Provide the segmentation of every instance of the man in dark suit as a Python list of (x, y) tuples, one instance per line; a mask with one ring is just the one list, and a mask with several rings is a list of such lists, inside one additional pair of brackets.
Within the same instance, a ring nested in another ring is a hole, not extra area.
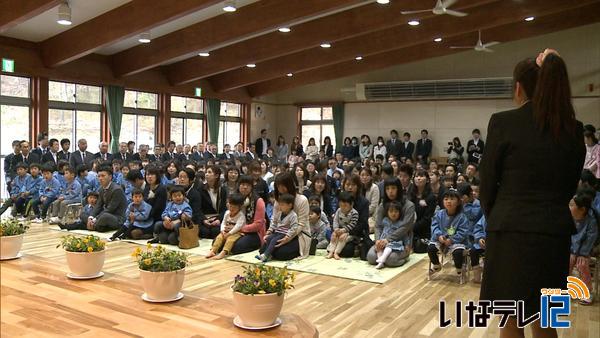
[(37, 154), (30, 152), (30, 144), (26, 141), (22, 141), (20, 144), (21, 154), (15, 155), (12, 161), (11, 168), (16, 168), (17, 164), (22, 162), (28, 165), (34, 163), (41, 163), (41, 158)]
[(58, 154), (59, 161), (60, 160), (64, 160), (68, 162), (69, 162), (71, 154), (70, 149), (70, 140), (66, 138), (62, 138), (60, 142), (61, 149)]
[(41, 159), (43, 155), (45, 155), (48, 150), (48, 133), (46, 132), (40, 132), (37, 136), (38, 147), (37, 147), (30, 151), (31, 153), (35, 154)]
[(469, 140), (467, 146), (468, 159), (468, 163), (474, 163), (478, 164), (483, 154), (485, 145), (483, 140), (480, 139), (480, 133), (479, 129), (474, 129), (472, 132), (473, 139)]
[(403, 142), (401, 143), (399, 153), (400, 151), (400, 158), (401, 162), (405, 162), (408, 158), (412, 160), (415, 147), (414, 142), (413, 144), (410, 140), (411, 135), (407, 132), (405, 132), (403, 136)]
[(245, 155), (247, 160), (250, 161), (258, 160), (259, 158), (258, 154), (256, 153), (256, 149), (255, 144), (250, 143), (248, 150)]
[(126, 142), (120, 142), (119, 147), (119, 151), (117, 154), (113, 154), (113, 158), (121, 160), (124, 164), (130, 162), (128, 161), (132, 160), (133, 154), (128, 153), (128, 146)]
[(196, 151), (191, 154), (191, 158), (193, 161), (198, 162), (204, 161), (204, 144), (201, 142), (200, 141), (197, 145), (197, 147)]
[(218, 155), (218, 158), (222, 161), (229, 160), (227, 161), (232, 161), (234, 158), (233, 154), (231, 154), (231, 148), (230, 144), (225, 144), (224, 146), (223, 153)]
[(421, 132), (421, 139), (418, 140), (416, 146), (416, 153), (417, 161), (423, 164), (426, 164), (431, 154), (432, 148), (432, 141), (428, 137), (428, 132), (425, 128)]
[(72, 153), (69, 160), (70, 166), (73, 168), (78, 168), (79, 166), (84, 165), (89, 168), (91, 168), (91, 165), (94, 160), (94, 154), (88, 151), (87, 150), (87, 141), (84, 139), (80, 139), (78, 142), (78, 150)]
[(138, 147), (138, 152), (133, 155), (131, 159), (131, 161), (137, 161), (142, 162), (144, 161), (153, 162), (157, 161), (157, 157), (160, 157), (162, 149), (162, 144), (156, 144), (154, 148), (154, 151), (156, 155), (150, 154), (148, 154), (149, 150), (149, 146), (144, 144), (140, 144)]
[(173, 141), (169, 141), (167, 145), (167, 147), (166, 152), (162, 154), (161, 159), (161, 161), (165, 163), (170, 161), (173, 160), (178, 159), (176, 154), (175, 151), (176, 143)]
[(52, 162), (55, 166), (58, 164), (59, 158), (58, 151), (59, 153), (59, 142), (57, 139), (53, 138), (49, 140), (49, 142), (48, 151), (43, 155), (41, 159), (42, 163)]
[(204, 154), (204, 158), (205, 160), (216, 159), (217, 157), (216, 150), (217, 148), (215, 144), (211, 143), (207, 143), (206, 148), (206, 150)]
[(12, 165), (13, 158), (21, 153), (20, 148), (21, 140), (14, 140), (12, 143), (13, 152), (7, 155), (4, 160), (4, 164), (5, 182), (9, 193), (11, 188), (10, 183), (16, 174), (16, 166), (14, 169)]
[(118, 230), (123, 224), (125, 220), (125, 213), (127, 206), (127, 201), (124, 193), (121, 187), (112, 181), (112, 166), (104, 165), (98, 171), (98, 179), (100, 186), (99, 197), (95, 207), (88, 217), (86, 228), (89, 230), (102, 232), (114, 230)]
[(242, 142), (238, 142), (235, 146), (235, 151), (233, 152), (234, 158), (239, 159), (241, 162), (246, 156), (246, 155), (243, 149), (244, 149), (244, 146)]
[(390, 135), (390, 140), (388, 140), (386, 145), (387, 155), (389, 158), (389, 155), (393, 155), (397, 158), (401, 157), (400, 156), (400, 143), (401, 143), (398, 139), (398, 132), (395, 130), (391, 130)]
[(271, 145), (271, 140), (267, 138), (267, 130), (262, 128), (261, 133), (261, 137), (256, 140), (255, 145), (256, 149), (256, 153), (258, 157), (262, 157), (267, 154), (267, 149), (272, 146)]
[(95, 154), (95, 158), (98, 159), (98, 158), (103, 160), (104, 161), (112, 162), (113, 158), (113, 155), (108, 152), (108, 143), (104, 141), (102, 141), (99, 146), (99, 152)]

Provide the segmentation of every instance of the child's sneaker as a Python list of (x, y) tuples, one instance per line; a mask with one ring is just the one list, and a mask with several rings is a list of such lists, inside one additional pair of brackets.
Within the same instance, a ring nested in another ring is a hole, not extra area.
[(441, 271), (442, 267), (441, 268), (441, 264), (432, 264), (431, 266), (430, 273), (436, 273), (440, 271)]
[(259, 254), (254, 257), (262, 262), (264, 262), (268, 261), (268, 257), (267, 256), (263, 254)]
[(43, 223), (43, 220), (41, 218), (37, 217), (31, 221), (33, 222), (31, 223)]
[(60, 223), (60, 221), (59, 217), (51, 217), (48, 222), (51, 224), (56, 224)]

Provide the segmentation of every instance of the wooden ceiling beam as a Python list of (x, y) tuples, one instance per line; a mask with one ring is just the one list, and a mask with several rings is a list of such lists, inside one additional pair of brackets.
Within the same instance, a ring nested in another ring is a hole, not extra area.
[[(457, 45), (461, 46), (472, 45), (477, 38), (477, 31), (447, 38), (441, 43), (428, 42), (415, 46), (402, 48), (366, 57), (360, 63), (354, 60), (341, 62), (336, 64), (295, 74), (292, 78), (284, 76), (277, 79), (255, 84), (247, 87), (249, 94), (253, 97), (261, 96), (314, 83), (365, 73), (398, 65), (461, 52), (464, 50), (450, 49), (449, 46)], [(508, 24), (484, 30), (482, 33), (487, 41), (496, 41), (507, 42), (536, 36), (580, 26), (600, 22), (600, 18), (597, 14), (600, 10), (600, 2), (541, 17), (536, 17), (535, 22), (525, 22)], [(535, 57), (538, 51), (532, 50), (530, 56)]]
[(262, 0), (240, 8), (236, 12), (223, 14), (154, 39), (148, 44), (134, 47), (113, 55), (113, 69), (116, 76), (125, 76), (158, 66), (167, 62), (197, 55), (198, 52), (206, 51), (242, 38), (264, 33), (276, 29), (281, 26), (302, 20), (306, 18), (364, 2), (365, 0), (266, 0)]
[(0, 33), (2, 33), (13, 27), (61, 4), (63, 0), (0, 0)]
[[(401, 15), (402, 10), (421, 8), (425, 5), (423, 0), (406, 0), (404, 1), (393, 1), (386, 5), (380, 5), (371, 0), (370, 4), (314, 20), (292, 27), (292, 32), (285, 34), (275, 32), (250, 39), (213, 51), (209, 58), (192, 58), (178, 62), (169, 66), (167, 72), (168, 78), (172, 84), (181, 84), (235, 69), (244, 66), (249, 63), (255, 63), (312, 48), (318, 46), (325, 41), (332, 42), (399, 25), (403, 25), (412, 18), (428, 18), (435, 15), (429, 12), (413, 16)], [(470, 11), (468, 9), (499, 0), (461, 0), (453, 9)]]
[[(229, 72), (217, 75), (209, 79), (216, 91), (225, 91), (280, 77), (288, 73), (295, 73), (346, 61), (354, 60), (356, 56), (368, 57), (372, 55), (395, 49), (417, 45), (421, 43), (430, 42), (435, 38), (441, 36), (445, 38), (470, 32), (476, 29), (485, 29), (514, 22), (522, 21), (526, 17), (531, 15), (540, 16), (555, 13), (594, 2), (594, 0), (574, 2), (566, 2), (562, 0), (536, 0), (520, 4), (509, 1), (489, 4), (472, 9), (467, 17), (458, 19), (450, 16), (444, 16), (422, 20), (418, 27), (413, 27), (406, 25), (398, 26), (340, 41), (328, 50), (318, 47), (259, 63), (256, 68), (243, 67)], [(494, 17), (489, 16), (493, 11)]]
[(41, 53), (44, 64), (49, 67), (59, 66), (92, 53), (99, 48), (124, 40), (163, 24), (220, 2), (219, 0), (164, 0), (158, 1), (134, 0), (98, 16), (57, 35), (47, 39), (41, 43)]

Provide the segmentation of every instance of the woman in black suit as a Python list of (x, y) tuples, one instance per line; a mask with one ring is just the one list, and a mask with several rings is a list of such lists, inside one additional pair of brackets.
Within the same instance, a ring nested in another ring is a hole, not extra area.
[[(489, 121), (486, 151), (481, 164), (480, 200), (487, 220), (486, 258), (480, 299), (485, 300), (522, 300), (525, 304), (525, 319), (540, 311), (540, 288), (565, 288), (569, 265), (570, 237), (575, 228), (568, 205), (576, 190), (585, 155), (582, 124), (576, 120), (571, 100), (568, 76), (563, 60), (557, 54), (547, 54), (540, 68), (532, 58), (517, 63), (513, 74), (514, 88), (514, 101), (521, 106), (517, 109), (494, 114)], [(525, 329), (517, 327), (516, 319), (513, 315), (500, 333), (500, 337), (523, 337)], [(554, 328), (541, 328), (538, 321), (532, 325), (534, 337), (557, 336)], [(552, 163), (552, 169), (547, 168), (547, 163)]]
[(321, 150), (323, 150), (325, 154), (326, 157), (329, 158), (333, 157), (333, 150), (334, 150), (331, 142), (331, 138), (328, 136), (326, 136), (323, 141), (324, 144), (321, 146)]
[(202, 223), (199, 224), (200, 233), (200, 237), (213, 239), (219, 234), (221, 221), (222, 221), (226, 210), (227, 192), (227, 188), (221, 184), (220, 177), (222, 172), (219, 166), (207, 166), (205, 175), (206, 183), (198, 187), (201, 197), (202, 202), (201, 204), (203, 216)]

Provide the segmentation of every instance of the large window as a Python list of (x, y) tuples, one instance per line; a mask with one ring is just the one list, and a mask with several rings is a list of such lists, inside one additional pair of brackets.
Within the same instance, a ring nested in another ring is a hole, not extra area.
[(79, 84), (53, 81), (49, 81), (49, 104), (48, 131), (49, 137), (58, 139), (67, 138), (71, 140), (71, 146), (72, 150), (76, 150), (77, 140), (82, 139), (86, 139), (88, 143), (88, 151), (95, 152), (101, 139), (101, 104), (102, 94), (101, 87)]
[(149, 145), (152, 150), (156, 139), (156, 121), (158, 113), (158, 107), (157, 102), (158, 95), (153, 93), (141, 92), (126, 90), (124, 101), (124, 113), (122, 117), (121, 129), (119, 138), (121, 142), (134, 141), (138, 147), (141, 144)]
[(232, 147), (241, 140), (241, 115), (242, 105), (240, 104), (225, 102), (221, 102), (220, 111), (218, 151), (221, 152), (223, 148), (224, 144), (230, 144)]
[(203, 141), (203, 117), (203, 99), (175, 96), (171, 96), (171, 129), (170, 127), (171, 140), (175, 141), (178, 144), (189, 144), (193, 145)]
[(302, 144), (306, 147), (310, 138), (314, 138), (317, 145), (322, 145), (324, 137), (329, 136), (331, 139), (333, 147), (335, 148), (335, 137), (333, 125), (333, 121), (332, 106), (324, 106), (322, 107), (302, 107), (300, 112), (301, 116), (301, 128)]
[(30, 98), (30, 78), (5, 75), (0, 75), (0, 174), (2, 177), (0, 185), (0, 195), (3, 198), (7, 197), (6, 185), (4, 175), (4, 157), (12, 152), (12, 140), (29, 140), (30, 112), (31, 101)]

